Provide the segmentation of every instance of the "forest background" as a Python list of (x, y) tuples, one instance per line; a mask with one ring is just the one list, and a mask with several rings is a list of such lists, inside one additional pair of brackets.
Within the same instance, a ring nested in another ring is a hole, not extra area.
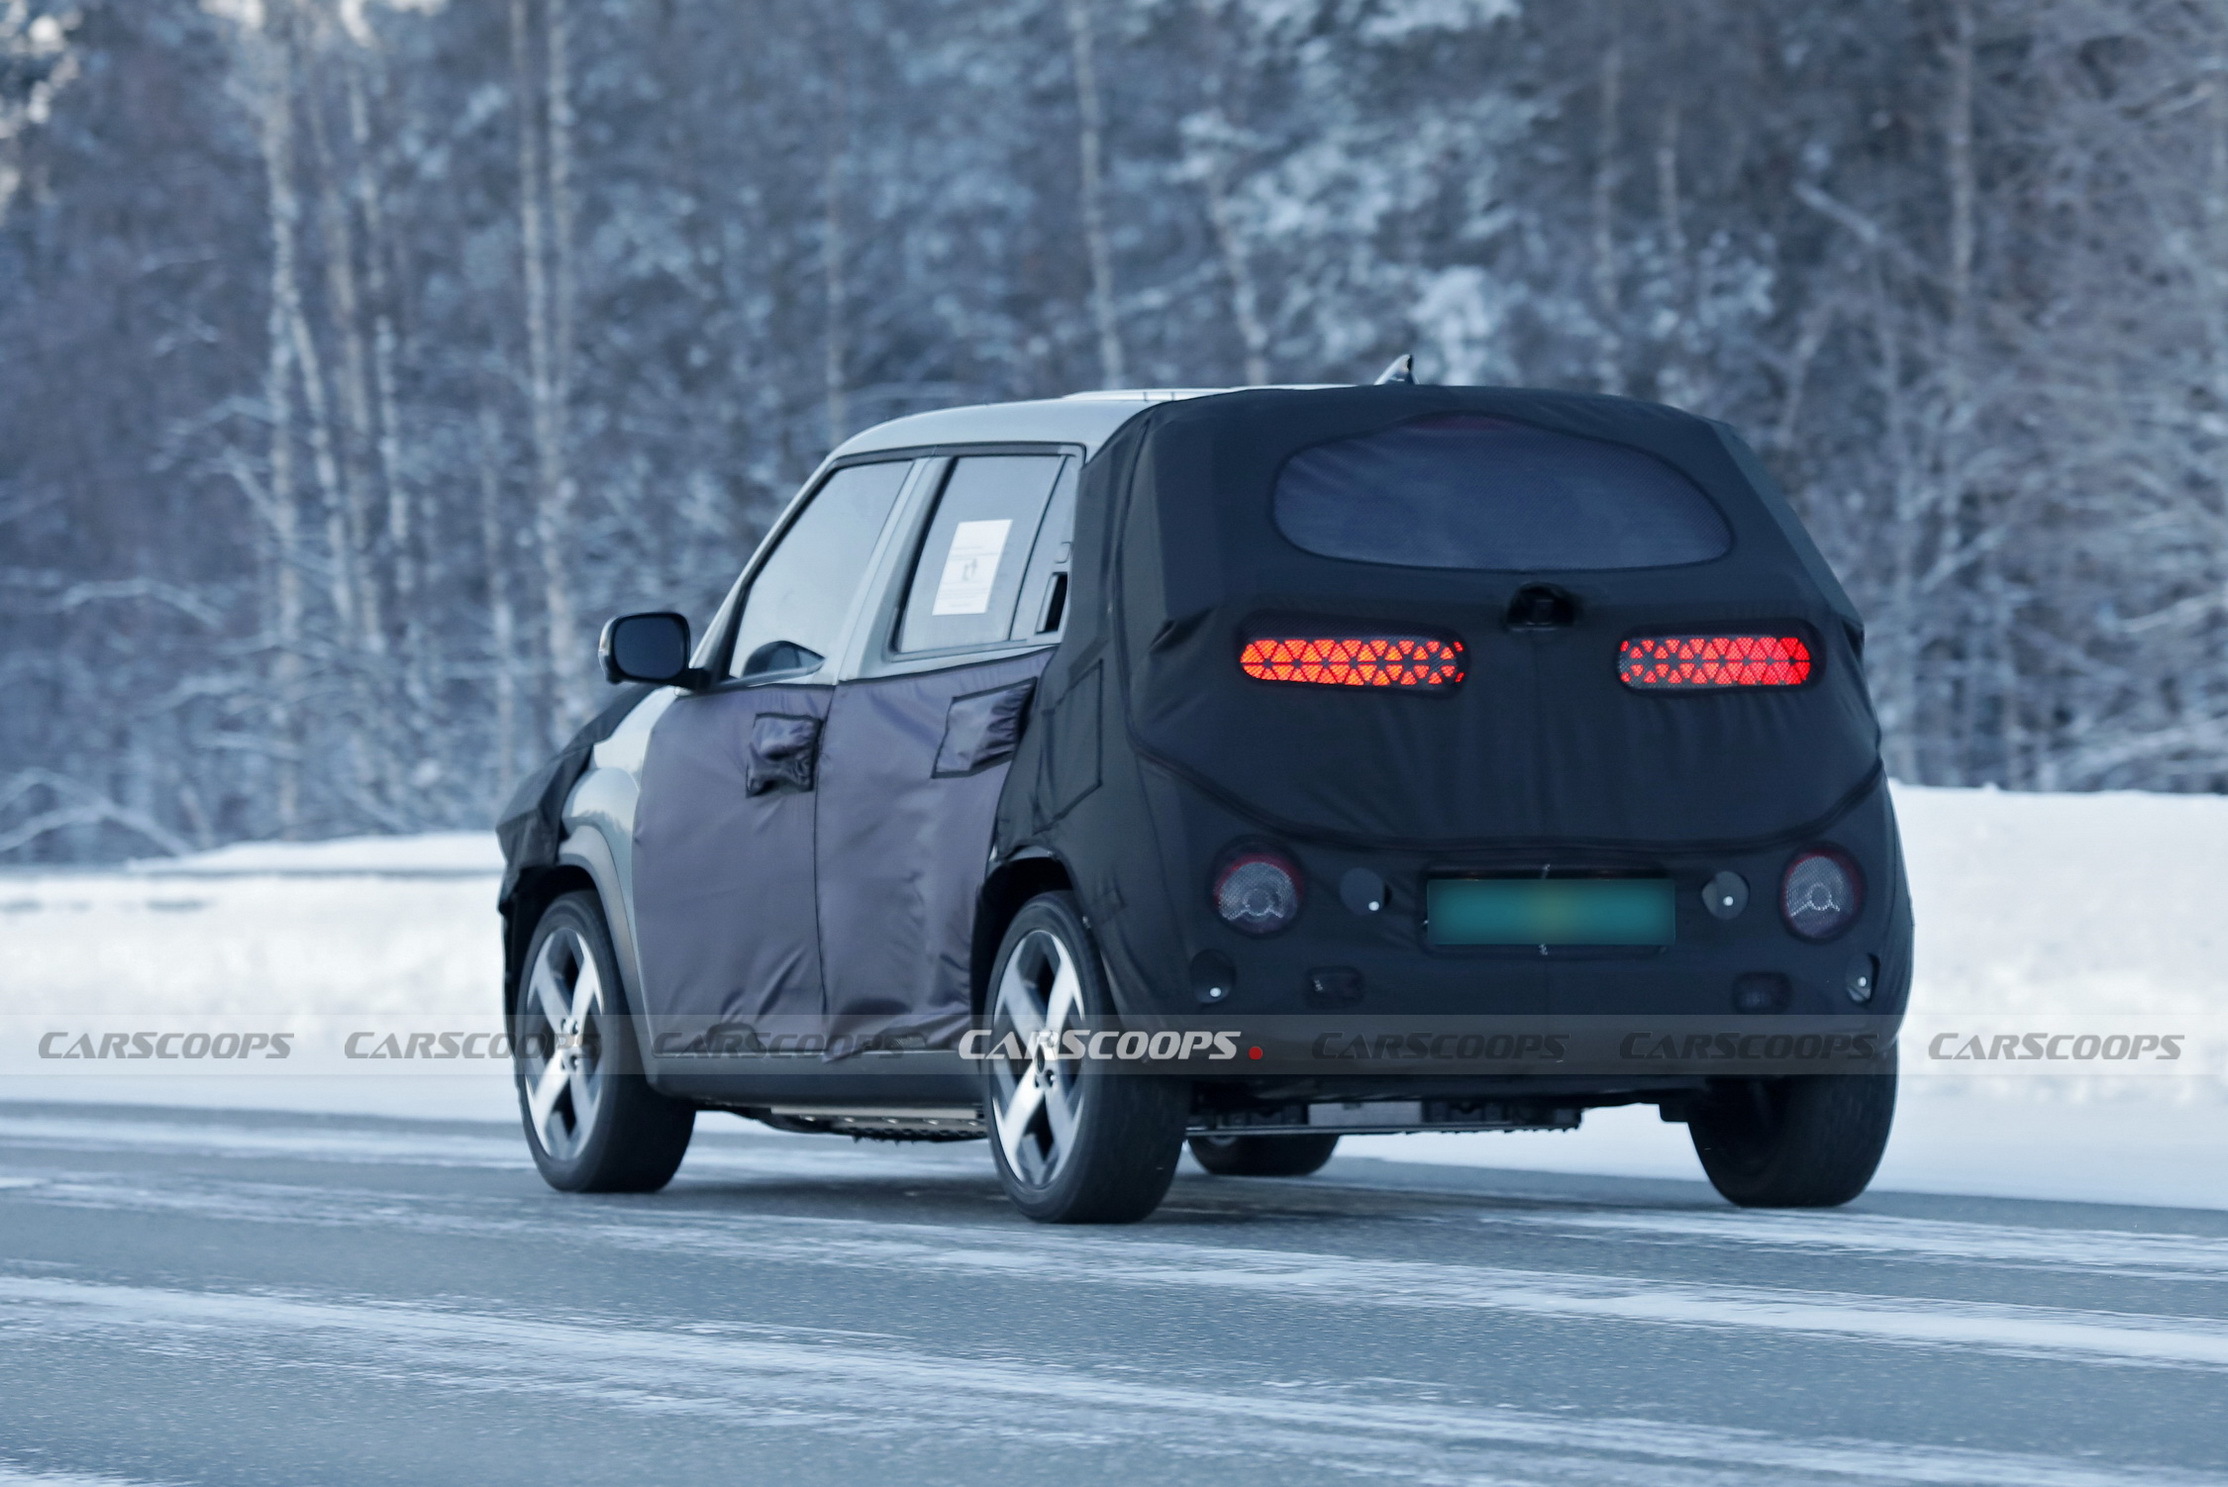
[(1658, 399), (1735, 423), (1778, 472), (1870, 621), (1867, 665), (1898, 778), (2019, 789), (2228, 790), (2228, 6), (2165, 0), (183, 0), (0, 0), (0, 864), (109, 858), (240, 840), (485, 825), (506, 788), (597, 704), (593, 633), (609, 613), (670, 605), (703, 617), (784, 500), (836, 439), (905, 411), (1106, 386), (1355, 380), (1412, 349), (1423, 381), (1546, 384)]

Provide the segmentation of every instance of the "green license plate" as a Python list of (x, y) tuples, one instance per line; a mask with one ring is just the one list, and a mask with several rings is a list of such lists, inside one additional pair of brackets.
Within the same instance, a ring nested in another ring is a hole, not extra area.
[(1547, 879), (1438, 878), (1427, 882), (1427, 934), (1429, 943), (1442, 946), (1521, 945), (1640, 946), (1673, 944), (1675, 937), (1675, 900), (1672, 882), (1661, 878)]

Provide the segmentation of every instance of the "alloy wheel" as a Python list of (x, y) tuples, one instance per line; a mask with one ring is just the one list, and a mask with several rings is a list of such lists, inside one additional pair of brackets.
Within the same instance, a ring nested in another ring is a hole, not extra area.
[[(998, 985), (991, 1020), (991, 1113), (993, 1131), (1008, 1170), (1030, 1187), (1049, 1186), (1074, 1148), (1086, 1098), (1080, 1060), (1056, 1058), (1064, 1034), (1081, 1023), (1085, 1008), (1073, 950), (1054, 933), (1041, 929), (1030, 932), (1012, 951)], [(1019, 1058), (996, 1054), (1010, 1033)]]
[(531, 1127), (546, 1153), (560, 1161), (572, 1160), (593, 1131), (602, 1095), (598, 1074), (603, 1054), (600, 1019), (605, 1008), (603, 987), (594, 957), (579, 931), (566, 927), (546, 936), (531, 970), (520, 1012), (520, 1030), (515, 1044)]

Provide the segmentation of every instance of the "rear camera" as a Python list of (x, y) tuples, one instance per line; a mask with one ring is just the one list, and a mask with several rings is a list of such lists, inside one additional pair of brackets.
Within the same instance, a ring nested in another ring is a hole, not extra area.
[(1550, 585), (1534, 584), (1519, 589), (1513, 597), (1507, 611), (1506, 622), (1514, 630), (1553, 630), (1570, 627), (1577, 619), (1577, 603), (1568, 592)]
[(1863, 902), (1862, 880), (1854, 861), (1837, 849), (1820, 847), (1798, 854), (1788, 867), (1781, 889), (1781, 909), (1786, 924), (1795, 935), (1810, 941), (1828, 941), (1844, 931), (1858, 918)]
[(1298, 869), (1282, 853), (1260, 848), (1243, 850), (1228, 858), (1215, 877), (1213, 895), (1217, 915), (1233, 928), (1252, 936), (1267, 936), (1287, 928), (1297, 916), (1301, 903)]

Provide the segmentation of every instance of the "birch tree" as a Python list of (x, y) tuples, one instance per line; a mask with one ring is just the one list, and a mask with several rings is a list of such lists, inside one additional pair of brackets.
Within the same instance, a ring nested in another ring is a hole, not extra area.
[(603, 615), (653, 605), (704, 614), (783, 502), (834, 441), (878, 419), (947, 404), (1058, 394), (1093, 385), (1362, 379), (1410, 349), (1425, 379), (1553, 385), (1659, 399), (1734, 423), (1760, 447), (1869, 618), (1867, 658), (1893, 772), (1908, 780), (2046, 788), (2228, 788), (2228, 21), (2174, 0), (1852, 0), (1831, 7), (1459, 0), (767, 0), (0, 0), (0, 686), (0, 862), (184, 849), (214, 840), (484, 824), (499, 794), (596, 703), (587, 639)]

